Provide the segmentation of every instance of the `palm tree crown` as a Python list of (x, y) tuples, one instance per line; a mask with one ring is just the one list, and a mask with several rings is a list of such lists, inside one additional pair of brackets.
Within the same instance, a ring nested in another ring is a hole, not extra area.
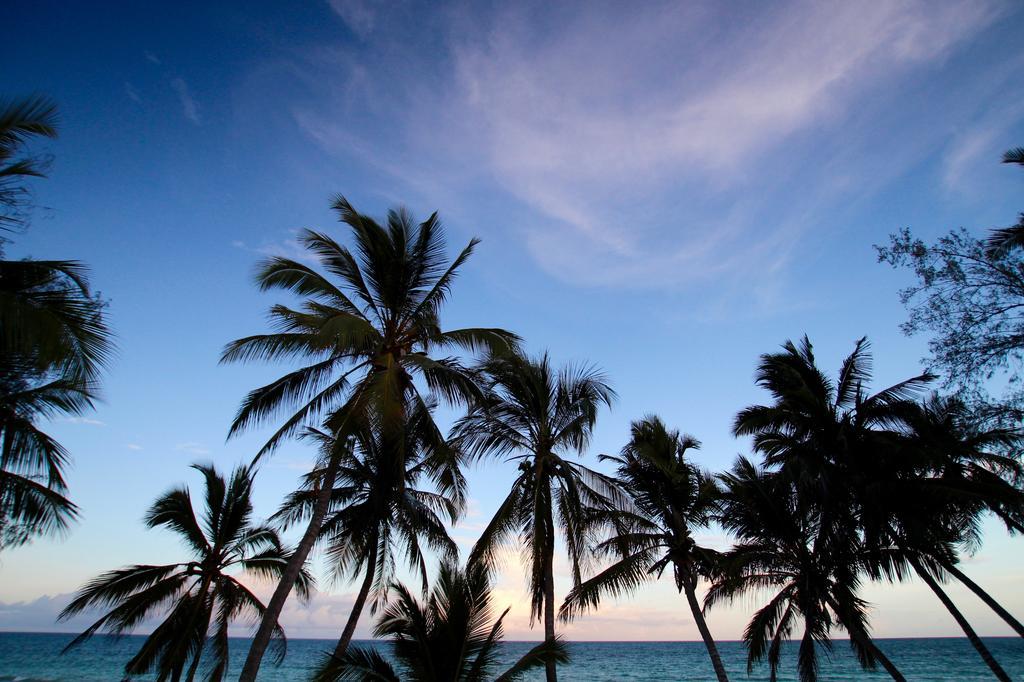
[[(265, 578), (279, 578), (289, 557), (273, 527), (252, 523), (252, 473), (247, 467), (237, 468), (227, 482), (211, 465), (194, 465), (204, 476), (206, 488), (202, 518), (197, 517), (188, 488), (173, 489), (156, 500), (144, 519), (148, 527), (165, 527), (180, 535), (193, 558), (188, 561), (165, 565), (135, 565), (104, 573), (86, 584), (59, 616), (63, 620), (90, 608), (108, 608), (108, 612), (72, 641), (65, 650), (80, 645), (98, 631), (118, 635), (132, 631), (149, 618), (165, 613), (164, 618), (125, 667), (126, 676), (155, 672), (159, 680), (178, 680), (188, 664), (187, 680), (195, 677), (203, 651), (208, 648), (212, 657), (206, 680), (222, 680), (228, 669), (228, 626), (240, 617), (260, 617), (265, 608), (258, 598), (229, 571), (239, 568)], [(295, 586), (301, 598), (307, 598), (313, 581), (303, 570)], [(279, 658), (284, 656), (284, 631), (277, 624), (274, 637), (280, 642)]]
[(273, 305), (270, 314), (276, 333), (250, 336), (227, 344), (222, 361), (281, 360), (304, 359), (312, 362), (248, 394), (231, 426), (231, 434), (268, 421), (281, 411), (296, 408), (261, 450), (261, 454), (325, 413), (334, 416), (334, 426), (365, 412), (371, 404), (384, 415), (399, 412), (409, 391), (416, 392), (413, 375), (421, 376), (432, 391), (450, 400), (466, 402), (479, 393), (471, 375), (454, 357), (431, 358), (433, 349), (505, 350), (519, 341), (515, 335), (500, 329), (479, 328), (442, 331), (439, 325), (439, 309), (447, 299), (459, 269), (471, 255), (479, 240), (473, 239), (450, 264), (447, 260), (442, 227), (436, 213), (417, 225), (405, 210), (391, 210), (385, 227), (357, 211), (341, 196), (332, 206), (351, 229), (355, 244), (355, 254), (324, 233), (305, 230), (299, 241), (318, 260), (326, 275), (303, 263), (277, 256), (262, 263), (256, 278), (261, 290), (282, 289), (304, 298), (301, 308)]
[(572, 589), (561, 609), (562, 618), (568, 619), (587, 609), (597, 609), (602, 594), (618, 595), (635, 589), (651, 577), (659, 576), (671, 565), (677, 589), (685, 594), (719, 680), (728, 679), (695, 593), (698, 578), (715, 573), (719, 553), (696, 544), (692, 531), (707, 526), (718, 508), (718, 489), (712, 477), (688, 460), (687, 453), (700, 445), (696, 439), (668, 429), (660, 418), (651, 416), (632, 424), (630, 441), (617, 456), (601, 455), (599, 459), (617, 464), (617, 481), (631, 499), (628, 509), (598, 509), (593, 512), (613, 529), (611, 537), (595, 546), (596, 554), (615, 558), (614, 564)]

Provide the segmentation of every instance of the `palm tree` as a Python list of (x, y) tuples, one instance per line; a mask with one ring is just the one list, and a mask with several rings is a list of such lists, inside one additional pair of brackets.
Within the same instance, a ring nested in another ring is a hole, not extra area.
[(717, 510), (718, 490), (711, 476), (687, 460), (687, 451), (699, 448), (698, 440), (668, 429), (660, 418), (651, 416), (631, 424), (631, 439), (618, 456), (600, 455), (599, 460), (617, 463), (617, 481), (631, 499), (631, 508), (626, 510), (595, 510), (599, 517), (605, 517), (615, 530), (613, 536), (597, 545), (596, 554), (617, 557), (617, 562), (571, 590), (559, 613), (566, 621), (588, 609), (598, 608), (602, 594), (617, 595), (634, 590), (644, 581), (662, 574), (671, 564), (677, 589), (685, 594), (693, 617), (707, 649), (718, 679), (725, 682), (728, 678), (696, 595), (697, 580), (714, 574), (719, 552), (698, 545), (692, 535), (694, 529), (706, 527)]
[[(488, 384), (487, 394), (453, 429), (453, 439), (459, 449), (471, 457), (508, 456), (511, 461), (519, 461), (518, 474), (510, 491), (472, 550), (469, 561), (491, 564), (499, 546), (513, 540), (521, 542), (530, 565), (531, 620), (543, 617), (546, 643), (555, 642), (555, 613), (553, 563), (556, 528), (562, 529), (575, 586), (581, 583), (581, 565), (586, 562), (593, 532), (588, 509), (602, 508), (622, 497), (613, 479), (566, 458), (570, 452), (583, 453), (589, 443), (600, 405), (610, 406), (615, 395), (602, 374), (592, 367), (570, 366), (556, 372), (546, 354), (536, 360), (514, 352), (491, 357), (480, 366)], [(546, 664), (546, 677), (551, 682), (557, 679), (555, 661)]]
[[(363, 577), (353, 608), (333, 653), (325, 662), (344, 658), (371, 589), (375, 592), (372, 611), (387, 599), (387, 589), (393, 578), (396, 563), (395, 554), (400, 551), (410, 566), (422, 576), (423, 590), (427, 589), (427, 571), (421, 543), (445, 559), (454, 559), (458, 551), (447, 532), (441, 514), (454, 524), (464, 505), (465, 482), (461, 473), (459, 460), (436, 427), (426, 404), (407, 411), (407, 418), (399, 430), (377, 428), (355, 434), (349, 441), (339, 444), (333, 436), (320, 431), (311, 431), (310, 436), (321, 444), (321, 466), (327, 462), (333, 449), (341, 447), (347, 450), (339, 468), (329, 510), (321, 529), (321, 542), (327, 546), (327, 556), (339, 575)], [(286, 526), (309, 517), (318, 493), (314, 487), (322, 475), (319, 470), (306, 477), (306, 488), (290, 495), (277, 516)], [(325, 665), (316, 679), (334, 679), (332, 666)], [(424, 478), (433, 484), (434, 490), (423, 489)]]
[[(900, 440), (899, 428), (918, 410), (915, 399), (933, 378), (926, 372), (870, 396), (865, 389), (871, 378), (871, 363), (867, 339), (860, 339), (843, 363), (835, 384), (817, 367), (811, 343), (805, 336), (799, 347), (791, 342), (784, 344), (782, 352), (763, 355), (756, 374), (757, 383), (773, 395), (774, 404), (748, 407), (737, 415), (734, 427), (735, 436), (752, 436), (754, 450), (762, 454), (765, 467), (793, 487), (794, 508), (814, 529), (789, 538), (788, 542), (804, 542), (810, 547), (808, 559), (819, 560), (819, 546), (843, 560), (833, 573), (855, 573), (854, 562), (865, 568), (859, 547), (866, 499), (881, 459), (891, 454)], [(897, 673), (869, 640), (854, 603), (840, 603), (840, 623), (850, 632), (851, 642), (860, 648), (861, 661), (869, 665), (876, 657), (893, 676)], [(814, 628), (808, 630), (806, 657), (801, 659), (801, 669), (812, 675)]]
[[(260, 457), (306, 426), (321, 426), (341, 440), (376, 415), (390, 423), (401, 423), (403, 408), (417, 401), (416, 375), (432, 390), (452, 403), (467, 403), (480, 393), (471, 373), (454, 357), (433, 357), (434, 349), (504, 350), (519, 342), (516, 336), (504, 330), (475, 328), (442, 332), (438, 313), (448, 298), (458, 271), (470, 256), (478, 241), (472, 239), (453, 261), (447, 262), (442, 228), (436, 213), (417, 225), (405, 210), (390, 210), (385, 227), (357, 211), (340, 195), (332, 206), (352, 232), (355, 254), (324, 233), (305, 230), (299, 240), (326, 273), (294, 260), (276, 257), (263, 262), (256, 279), (261, 290), (282, 289), (304, 299), (299, 309), (277, 304), (270, 309), (275, 332), (242, 338), (226, 346), (222, 361), (301, 360), (308, 363), (247, 395), (231, 427), (231, 434), (273, 420), (280, 412), (291, 412), (256, 457)], [(240, 680), (253, 682), (274, 626), (300, 568), (319, 535), (343, 452), (340, 448), (323, 469), (318, 498), (293, 559), (274, 594), (251, 648)]]
[(27, 218), (24, 212), (30, 201), (30, 191), (24, 184), (25, 179), (44, 176), (46, 161), (42, 157), (26, 155), (24, 149), (30, 139), (37, 137), (55, 138), (57, 134), (56, 126), (57, 116), (55, 103), (48, 98), (37, 95), (18, 100), (0, 100), (0, 230), (14, 230), (25, 226)]
[(870, 569), (874, 577), (903, 580), (912, 572), (923, 580), (948, 610), (998, 679), (1010, 679), (940, 585), (951, 575), (977, 595), (1020, 635), (1024, 637), (1024, 626), (984, 590), (957, 567), (962, 548), (970, 552), (981, 545), (980, 519), (985, 512), (995, 513), (1012, 533), (1024, 530), (1024, 495), (1019, 486), (1024, 470), (1015, 454), (1005, 455), (999, 451), (1017, 452), (1024, 436), (1019, 430), (979, 425), (960, 400), (934, 396), (909, 418), (900, 456), (879, 460), (865, 504), (865, 543), (870, 549)]
[[(94, 607), (111, 609), (64, 648), (75, 648), (100, 631), (118, 635), (132, 631), (149, 617), (165, 612), (164, 618), (125, 667), (125, 676), (155, 672), (159, 680), (180, 680), (187, 663), (186, 680), (194, 679), (204, 650), (208, 648), (213, 658), (207, 680), (222, 680), (228, 669), (228, 626), (241, 616), (260, 617), (266, 612), (263, 603), (229, 571), (239, 568), (264, 578), (280, 578), (290, 557), (274, 528), (252, 523), (252, 471), (242, 466), (227, 481), (210, 465), (193, 465), (204, 476), (206, 488), (202, 519), (198, 519), (187, 487), (174, 488), (156, 500), (144, 519), (149, 528), (163, 526), (180, 535), (193, 557), (189, 561), (165, 565), (135, 565), (104, 573), (86, 584), (58, 617), (63, 620)], [(294, 587), (306, 599), (312, 580), (303, 569)], [(284, 656), (284, 631), (275, 623), (274, 637), (280, 642), (279, 658)]]
[(496, 618), (491, 605), (490, 582), (487, 569), (481, 564), (470, 564), (464, 571), (446, 561), (441, 566), (438, 577), (428, 600), (421, 604), (403, 584), (394, 584), (395, 598), (382, 614), (375, 629), (374, 636), (391, 638), (394, 656), (405, 674), (400, 677), (392, 665), (375, 649), (354, 648), (336, 662), (340, 680), (414, 680), (418, 682), (482, 682), (487, 679), (508, 682), (518, 679), (527, 671), (543, 666), (549, 661), (566, 663), (568, 656), (560, 640), (547, 641), (533, 648), (502, 673), (495, 672), (495, 657), (502, 640), (503, 622), (509, 607)]
[(875, 645), (868, 634), (866, 603), (857, 596), (862, 569), (855, 531), (837, 532), (836, 526), (823, 521), (823, 514), (786, 475), (763, 470), (741, 457), (730, 472), (720, 476), (724, 488), (718, 522), (737, 537), (737, 543), (721, 557), (718, 572), (705, 598), (705, 609), (748, 592), (771, 591), (770, 601), (756, 612), (743, 633), (748, 650), (748, 673), (755, 663), (767, 657), (773, 682), (777, 677), (783, 642), (791, 637), (798, 619), (803, 619), (803, 632), (798, 651), (798, 669), (802, 682), (817, 680), (817, 647), (832, 648), (830, 632), (838, 624), (850, 633), (850, 645), (863, 667), (871, 668), (880, 661), (895, 680), (905, 679)]
[[(63, 472), (70, 456), (60, 444), (38, 428), (38, 421), (62, 415), (77, 415), (93, 406), (100, 368), (109, 358), (112, 338), (103, 318), (103, 303), (90, 291), (86, 268), (75, 261), (2, 260), (5, 238), (0, 235), (0, 549), (28, 542), (33, 536), (63, 533), (77, 514), (77, 507), (69, 500)], [(26, 178), (43, 177), (46, 164), (42, 158), (26, 154), (25, 147), (33, 137), (56, 137), (56, 106), (46, 97), (34, 96), (20, 100), (0, 102), (0, 232), (26, 227), (30, 193), (24, 182)]]

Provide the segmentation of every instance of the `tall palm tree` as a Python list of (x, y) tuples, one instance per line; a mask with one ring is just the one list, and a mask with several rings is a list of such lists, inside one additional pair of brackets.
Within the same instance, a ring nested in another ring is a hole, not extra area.
[[(321, 529), (321, 543), (327, 546), (327, 556), (338, 575), (354, 577), (362, 573), (363, 579), (350, 614), (337, 645), (325, 663), (344, 657), (372, 587), (374, 595), (372, 611), (387, 599), (387, 589), (393, 579), (397, 552), (401, 552), (410, 567), (421, 575), (424, 591), (428, 585), (423, 546), (447, 560), (454, 559), (458, 550), (446, 531), (444, 517), (454, 524), (464, 505), (465, 483), (458, 458), (437, 429), (426, 404), (409, 410), (400, 429), (379, 428), (359, 432), (341, 447), (349, 448), (337, 474), (329, 510)], [(289, 496), (277, 517), (285, 526), (308, 518), (315, 503), (320, 470), (308, 475), (305, 488)], [(310, 431), (310, 436), (320, 443), (322, 466), (339, 445), (334, 437), (321, 431)], [(325, 664), (316, 678), (320, 680), (334, 679), (333, 666)], [(431, 482), (432, 491), (422, 485)]]
[[(771, 393), (774, 403), (745, 408), (735, 418), (734, 433), (738, 436), (753, 436), (753, 449), (763, 455), (764, 466), (794, 487), (795, 505), (802, 517), (813, 521), (815, 529), (804, 538), (812, 548), (822, 546), (848, 564), (856, 559), (862, 531), (865, 491), (869, 492), (881, 458), (891, 454), (900, 437), (899, 429), (917, 410), (916, 398), (933, 378), (927, 372), (870, 395), (865, 389), (871, 378), (871, 361), (867, 339), (860, 339), (851, 354), (844, 360), (835, 383), (817, 367), (811, 343), (805, 336), (799, 346), (788, 341), (781, 352), (763, 355), (756, 374), (757, 383)], [(877, 647), (863, 640), (867, 635), (853, 605), (844, 623), (866, 664), (876, 658), (894, 675), (886, 658), (878, 656)], [(803, 665), (811, 666), (810, 647)], [(852, 563), (849, 568), (837, 567), (837, 571), (852, 572)]]
[(718, 552), (698, 545), (693, 536), (693, 530), (707, 527), (718, 508), (718, 490), (713, 478), (688, 460), (688, 451), (700, 448), (698, 440), (668, 429), (659, 417), (649, 416), (631, 425), (631, 439), (618, 456), (600, 455), (599, 460), (617, 463), (617, 481), (631, 499), (631, 508), (624, 510), (595, 510), (599, 518), (607, 518), (614, 531), (613, 535), (596, 546), (595, 553), (617, 559), (611, 566), (572, 589), (560, 610), (561, 618), (568, 619), (588, 609), (597, 609), (603, 594), (617, 595), (634, 590), (643, 582), (662, 573), (671, 565), (677, 589), (684, 593), (719, 680), (725, 682), (728, 678), (696, 594), (698, 578), (713, 576), (718, 559)]
[(55, 103), (47, 97), (37, 95), (17, 100), (0, 100), (0, 230), (12, 230), (22, 227), (27, 223), (24, 210), (30, 199), (29, 189), (23, 183), (28, 178), (44, 176), (46, 163), (42, 157), (28, 155), (25, 150), (27, 143), (34, 137), (56, 138), (57, 111)]
[(503, 622), (509, 607), (496, 618), (491, 605), (490, 582), (487, 569), (481, 564), (470, 564), (464, 571), (446, 561), (441, 566), (438, 577), (427, 601), (421, 604), (406, 586), (399, 584), (392, 586), (397, 595), (380, 617), (374, 633), (378, 637), (390, 637), (394, 656), (403, 671), (402, 677), (376, 649), (353, 649), (337, 662), (340, 680), (385, 680), (395, 682), (406, 679), (422, 682), (481, 682), (488, 680), (507, 682), (518, 679), (529, 670), (543, 666), (549, 661), (564, 663), (569, 659), (561, 641), (544, 642), (528, 651), (503, 673), (495, 672), (495, 657), (503, 635)]
[[(600, 406), (610, 406), (615, 394), (602, 374), (592, 367), (570, 366), (556, 371), (546, 354), (534, 360), (516, 352), (493, 356), (480, 366), (488, 387), (485, 397), (454, 425), (452, 435), (457, 447), (471, 457), (504, 456), (519, 462), (518, 473), (511, 490), (473, 548), (469, 561), (491, 563), (499, 546), (511, 541), (520, 542), (529, 564), (529, 586), (532, 604), (531, 620), (543, 617), (546, 643), (555, 642), (555, 612), (553, 562), (556, 531), (562, 529), (575, 586), (581, 583), (581, 567), (587, 560), (593, 532), (588, 509), (605, 507), (622, 496), (613, 479), (566, 458), (571, 453), (583, 453), (589, 443)], [(557, 679), (555, 661), (546, 664), (546, 677), (551, 682)]]
[[(166, 612), (163, 622), (156, 627), (124, 669), (126, 676), (155, 673), (159, 680), (179, 680), (184, 673), (190, 682), (197, 673), (204, 650), (209, 649), (212, 660), (206, 680), (222, 680), (228, 669), (228, 625), (242, 616), (259, 618), (266, 608), (254, 594), (229, 572), (239, 568), (261, 577), (279, 579), (290, 557), (273, 527), (252, 523), (252, 471), (245, 467), (237, 468), (227, 481), (210, 465), (193, 465), (204, 477), (206, 487), (202, 519), (197, 516), (187, 487), (174, 488), (156, 500), (144, 518), (148, 527), (166, 527), (182, 537), (193, 558), (189, 561), (165, 565), (135, 565), (104, 573), (86, 584), (59, 616), (62, 621), (90, 608), (109, 608), (108, 612), (66, 646), (65, 651), (78, 646), (100, 631), (118, 635), (132, 631), (148, 618)], [(311, 579), (303, 569), (294, 586), (302, 598), (308, 597)], [(284, 631), (275, 623), (274, 638), (280, 642), (279, 655), (284, 657)]]
[[(446, 258), (443, 231), (436, 213), (418, 225), (405, 210), (390, 210), (385, 226), (358, 212), (340, 195), (332, 206), (351, 231), (354, 253), (324, 233), (305, 230), (299, 240), (320, 265), (318, 269), (291, 259), (276, 257), (262, 263), (256, 279), (261, 290), (280, 289), (303, 298), (298, 309), (279, 304), (270, 308), (274, 332), (242, 338), (227, 345), (222, 361), (301, 360), (304, 365), (247, 395), (231, 427), (231, 434), (274, 420), (280, 413), (290, 413), (257, 455), (261, 456), (306, 426), (320, 426), (342, 440), (376, 414), (390, 423), (400, 423), (404, 407), (418, 394), (417, 375), (432, 390), (453, 403), (465, 403), (479, 395), (472, 375), (455, 357), (432, 355), (436, 349), (504, 350), (519, 342), (516, 336), (504, 330), (477, 328), (441, 331), (439, 311), (448, 298), (459, 269), (471, 255), (478, 241), (474, 238), (451, 263)], [(251, 648), (240, 680), (254, 681), (263, 654), (298, 571), (319, 535), (343, 452), (340, 448), (323, 469), (318, 500), (289, 567), (274, 594)]]
[(872, 641), (868, 632), (866, 603), (857, 596), (862, 568), (855, 530), (838, 533), (835, 526), (823, 521), (823, 516), (787, 475), (763, 470), (741, 457), (730, 472), (720, 476), (724, 487), (718, 522), (737, 537), (737, 543), (721, 557), (717, 574), (705, 598), (706, 609), (749, 592), (770, 591), (771, 599), (753, 615), (743, 634), (748, 650), (748, 672), (758, 660), (768, 659), (771, 681), (777, 679), (783, 642), (791, 637), (798, 620), (804, 621), (798, 652), (798, 670), (802, 682), (817, 680), (819, 647), (832, 650), (831, 631), (838, 624), (850, 633), (850, 645), (862, 666), (870, 669), (879, 661), (896, 681), (905, 679)]

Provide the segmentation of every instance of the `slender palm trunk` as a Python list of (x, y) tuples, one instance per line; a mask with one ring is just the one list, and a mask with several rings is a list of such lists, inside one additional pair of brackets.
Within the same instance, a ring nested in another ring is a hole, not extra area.
[(342, 634), (334, 650), (333, 657), (337, 660), (342, 658), (346, 653), (363, 609), (370, 589), (372, 585), (377, 565), (378, 545), (376, 536), (374, 536), (367, 559), (366, 573), (356, 600)]
[[(553, 543), (549, 543), (544, 562), (544, 611), (545, 640), (551, 644), (555, 641), (555, 618), (554, 595), (553, 564)], [(545, 665), (547, 682), (557, 682), (557, 671), (555, 661), (548, 660)]]
[(708, 627), (695, 592), (696, 580), (688, 578), (684, 583), (684, 591), (696, 624), (704, 642), (719, 682), (728, 682), (728, 677), (717, 648), (716, 644)]
[(943, 564), (943, 568), (950, 573), (973, 592), (998, 615), (1020, 636), (1024, 639), (1024, 626), (983, 589), (952, 564)]
[(299, 545), (291, 556), (265, 612), (250, 648), (238, 682), (255, 682), (264, 655), (269, 644), (283, 607), (299, 576), (305, 561), (316, 541), (328, 509), (342, 454), (342, 447), (335, 447), (322, 480), (312, 517)]
[[(205, 616), (202, 631), (202, 638), (198, 649), (189, 668), (186, 678), (186, 682), (193, 682), (196, 673), (205, 647), (206, 639), (206, 635), (212, 613), (212, 599), (209, 610), (206, 607), (206, 601), (212, 579), (211, 575), (206, 575), (203, 579), (198, 600), (199, 608), (205, 612)], [(200, 617), (200, 612), (193, 613), (189, 627), (190, 631), (195, 624), (195, 620)]]
[[(545, 525), (545, 538), (543, 574), (545, 641), (552, 645), (555, 640), (555, 617), (554, 594), (553, 562), (554, 546), (554, 526), (551, 508), (551, 502), (550, 477), (542, 475), (543, 494), (547, 495), (547, 503), (545, 507), (545, 517), (542, 521)], [(557, 682), (557, 667), (555, 661), (549, 660), (545, 664), (546, 682)]]
[(1010, 682), (1011, 678), (998, 663), (962, 614), (956, 607), (950, 598), (942, 589), (935, 579), (915, 561), (911, 563), (917, 573), (932, 590), (958, 623), (971, 643), (997, 679), (1003, 682)]

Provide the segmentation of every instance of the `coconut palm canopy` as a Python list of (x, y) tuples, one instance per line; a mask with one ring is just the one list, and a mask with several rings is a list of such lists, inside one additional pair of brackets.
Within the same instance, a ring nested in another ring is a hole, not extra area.
[[(197, 515), (190, 492), (185, 486), (173, 489), (155, 501), (144, 519), (149, 528), (163, 527), (179, 535), (189, 556), (184, 562), (162, 565), (138, 564), (104, 573), (83, 586), (59, 616), (64, 620), (79, 613), (99, 609), (110, 609), (70, 643), (65, 650), (80, 646), (97, 633), (127, 634), (152, 619), (163, 618), (124, 667), (125, 676), (153, 673), (161, 680), (180, 679), (187, 664), (187, 680), (193, 680), (205, 655), (207, 662), (204, 680), (219, 681), (228, 673), (229, 627), (238, 620), (259, 618), (266, 607), (238, 577), (238, 569), (266, 579), (279, 579), (286, 565), (289, 553), (272, 527), (254, 522), (252, 502), (252, 471), (245, 467), (237, 468), (227, 480), (210, 465), (193, 465), (204, 477), (203, 511)], [(301, 598), (308, 598), (313, 581), (303, 570), (294, 587)], [(285, 655), (285, 633), (279, 624), (274, 630), (278, 661)]]

